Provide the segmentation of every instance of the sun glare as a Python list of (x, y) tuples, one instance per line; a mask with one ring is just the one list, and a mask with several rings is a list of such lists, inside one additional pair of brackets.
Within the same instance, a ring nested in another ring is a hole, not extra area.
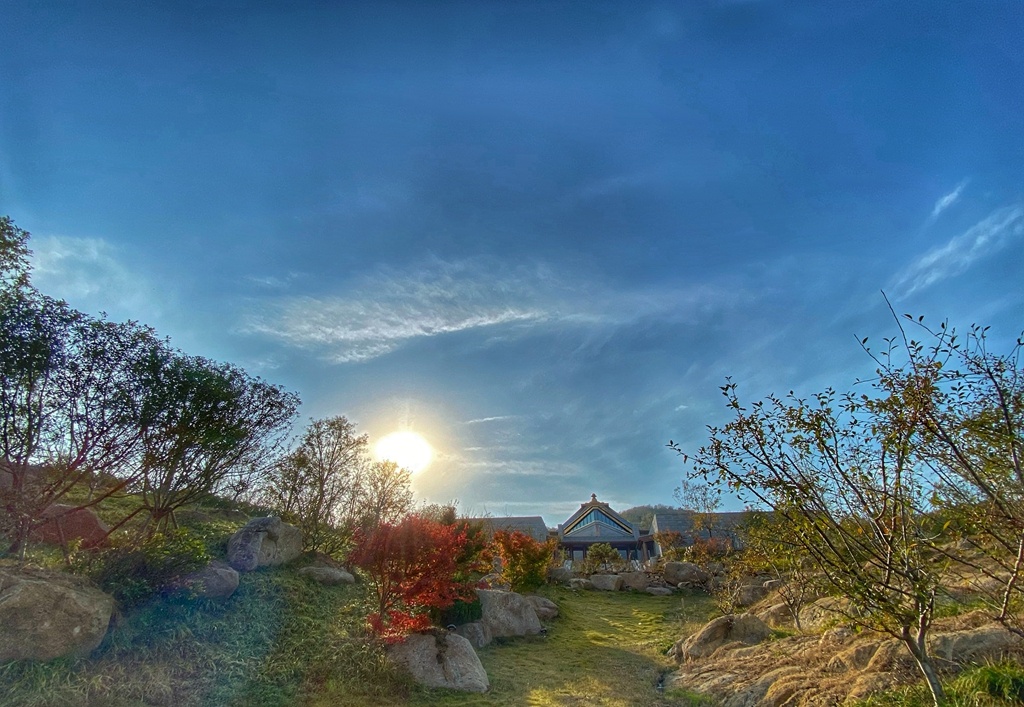
[(419, 434), (409, 431), (399, 431), (387, 435), (378, 441), (375, 448), (377, 458), (381, 460), (390, 460), (414, 473), (418, 473), (426, 469), (431, 463), (433, 456), (433, 450), (428, 442)]

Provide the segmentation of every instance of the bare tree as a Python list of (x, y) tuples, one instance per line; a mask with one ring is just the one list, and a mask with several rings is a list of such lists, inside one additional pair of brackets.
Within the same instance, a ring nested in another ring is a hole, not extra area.
[(371, 528), (383, 523), (396, 523), (413, 509), (413, 493), (410, 485), (411, 473), (392, 461), (384, 460), (368, 463), (363, 479), (359, 504), (359, 509), (361, 518), (360, 525), (365, 528)]

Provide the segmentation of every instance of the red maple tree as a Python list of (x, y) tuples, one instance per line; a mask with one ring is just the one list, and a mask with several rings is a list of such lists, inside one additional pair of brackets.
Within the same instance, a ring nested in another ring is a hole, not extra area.
[(350, 562), (368, 575), (377, 597), (376, 611), (368, 617), (371, 629), (389, 643), (399, 642), (409, 633), (428, 628), (431, 622), (429, 610), (449, 608), (457, 599), (466, 597), (468, 590), (466, 584), (456, 580), (458, 558), (466, 542), (466, 533), (459, 528), (411, 514), (396, 524), (382, 524), (367, 532), (358, 535), (356, 545), (349, 558)]

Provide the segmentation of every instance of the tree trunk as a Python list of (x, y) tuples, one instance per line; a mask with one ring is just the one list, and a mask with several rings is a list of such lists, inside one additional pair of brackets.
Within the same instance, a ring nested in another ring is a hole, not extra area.
[(920, 642), (911, 636), (908, 628), (904, 628), (902, 639), (914, 658), (917, 665), (925, 679), (932, 696), (934, 705), (939, 707), (945, 703), (945, 695), (933, 662), (927, 652), (924, 640), (924, 635), (920, 636)]

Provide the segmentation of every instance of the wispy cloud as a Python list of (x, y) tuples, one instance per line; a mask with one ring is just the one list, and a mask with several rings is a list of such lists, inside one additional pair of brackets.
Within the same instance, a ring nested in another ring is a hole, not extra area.
[(346, 294), (325, 297), (291, 296), (255, 302), (241, 327), (242, 333), (262, 335), (294, 347), (317, 351), (327, 359), (339, 363), (362, 362), (391, 352), (413, 340), (471, 330), (487, 331), (488, 340), (501, 340), (522, 335), (543, 326), (573, 327), (591, 332), (606, 329), (656, 314), (674, 319), (703, 316), (736, 300), (738, 293), (734, 289), (701, 287), (629, 292), (609, 292), (585, 278), (556, 277), (546, 265), (536, 265), (511, 268), (487, 261), (433, 262), (403, 273), (385, 268), (355, 283)]
[(935, 220), (947, 209), (955, 204), (959, 199), (969, 181), (965, 179), (956, 186), (953, 191), (941, 197), (935, 204), (930, 216), (931, 221)]
[(891, 287), (897, 298), (903, 298), (943, 280), (966, 271), (978, 260), (1000, 250), (1013, 240), (1024, 234), (1024, 206), (1014, 205), (997, 210), (960, 235), (955, 237), (942, 246), (927, 252), (896, 276)]
[(502, 415), (500, 416), (492, 416), (468, 420), (463, 422), (464, 425), (474, 425), (484, 423), (504, 421), (516, 419), (520, 416), (514, 415)]

